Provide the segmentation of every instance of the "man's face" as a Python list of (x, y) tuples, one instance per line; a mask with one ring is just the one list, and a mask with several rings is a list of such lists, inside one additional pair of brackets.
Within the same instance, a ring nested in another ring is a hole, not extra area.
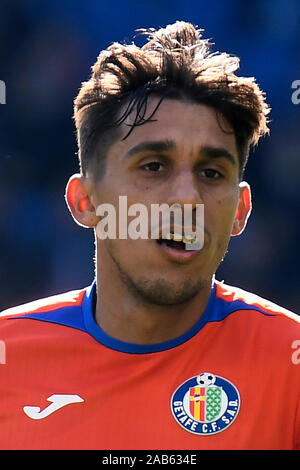
[[(184, 257), (177, 256), (154, 239), (115, 239), (97, 240), (97, 261), (100, 274), (102, 262), (111, 263), (112, 271), (117, 272), (130, 289), (145, 300), (158, 304), (178, 304), (193, 298), (211, 279), (226, 252), (240, 198), (239, 175), (239, 161), (234, 135), (225, 119), (218, 117), (213, 109), (203, 105), (176, 100), (165, 99), (154, 115), (155, 120), (134, 128), (130, 135), (123, 141), (119, 140), (110, 147), (106, 160), (106, 171), (102, 178), (95, 177), (91, 199), (95, 208), (104, 203), (111, 203), (116, 209), (118, 215), (119, 195), (126, 196), (128, 206), (139, 202), (146, 206), (150, 216), (152, 204), (178, 204), (183, 208), (185, 204), (204, 204), (204, 245), (202, 249)], [(157, 98), (151, 98), (148, 103), (149, 116), (157, 102)], [(122, 137), (129, 132), (125, 122), (121, 130)], [(132, 122), (129, 117), (127, 123)]]

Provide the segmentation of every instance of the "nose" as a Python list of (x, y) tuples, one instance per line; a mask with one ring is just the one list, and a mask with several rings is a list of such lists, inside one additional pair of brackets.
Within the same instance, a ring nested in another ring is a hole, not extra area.
[(166, 201), (170, 207), (172, 204), (178, 204), (182, 207), (184, 207), (184, 204), (190, 204), (193, 211), (196, 207), (196, 204), (200, 204), (203, 203), (195, 177), (191, 169), (184, 169), (178, 170), (177, 174), (174, 177), (172, 182), (170, 182), (167, 188), (166, 187), (168, 196), (167, 195)]

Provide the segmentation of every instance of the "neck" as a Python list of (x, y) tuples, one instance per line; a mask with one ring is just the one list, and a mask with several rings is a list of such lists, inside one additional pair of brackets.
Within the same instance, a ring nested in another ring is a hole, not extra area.
[(172, 305), (158, 305), (146, 300), (126, 283), (114, 265), (110, 265), (109, 269), (105, 269), (105, 263), (97, 259), (96, 275), (97, 291), (97, 297), (95, 317), (97, 323), (108, 335), (122, 341), (138, 344), (152, 344), (164, 342), (175, 338), (187, 332), (199, 319), (205, 311), (211, 291), (212, 279), (205, 281), (197, 294), (191, 299), (180, 304)]

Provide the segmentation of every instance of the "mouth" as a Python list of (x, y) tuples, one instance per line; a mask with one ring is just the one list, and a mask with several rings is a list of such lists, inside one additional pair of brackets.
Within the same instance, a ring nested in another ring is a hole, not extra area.
[(170, 248), (172, 248), (176, 250), (185, 251), (195, 251), (200, 249), (200, 244), (195, 235), (187, 235), (183, 236), (179, 234), (173, 233), (167, 233), (166, 237), (158, 239), (157, 242), (160, 246), (164, 245)]
[(163, 238), (156, 240), (156, 242), (159, 248), (170, 257), (176, 261), (183, 262), (187, 261), (196, 256), (199, 252), (201, 248), (200, 244), (196, 238), (192, 236), (184, 236), (174, 233), (169, 233)]

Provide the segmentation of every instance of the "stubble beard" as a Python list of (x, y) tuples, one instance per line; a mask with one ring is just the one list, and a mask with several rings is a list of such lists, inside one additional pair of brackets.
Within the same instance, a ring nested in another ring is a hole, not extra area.
[(123, 268), (115, 255), (114, 250), (110, 243), (107, 244), (108, 251), (122, 281), (127, 287), (133, 295), (144, 303), (164, 306), (171, 305), (179, 305), (189, 301), (196, 297), (207, 284), (207, 280), (188, 278), (183, 279), (181, 283), (174, 283), (161, 276), (155, 279), (151, 279), (144, 277), (140, 277), (136, 280)]

